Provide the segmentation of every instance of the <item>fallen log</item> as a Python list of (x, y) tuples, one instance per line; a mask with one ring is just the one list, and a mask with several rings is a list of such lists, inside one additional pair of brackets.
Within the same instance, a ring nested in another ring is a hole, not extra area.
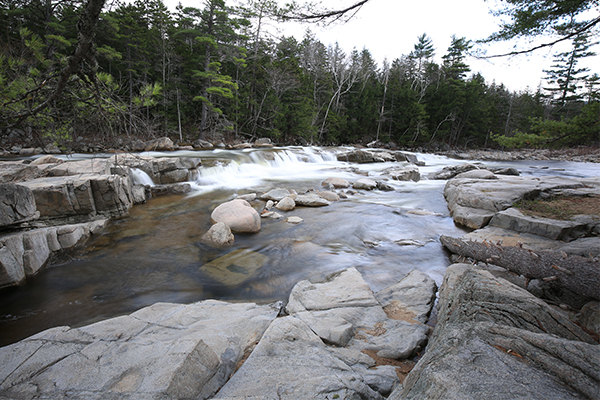
[(572, 291), (586, 297), (600, 300), (600, 261), (596, 258), (577, 256), (555, 251), (534, 251), (515, 246), (502, 246), (486, 241), (480, 242), (445, 236), (441, 236), (440, 241), (447, 249), (453, 253), (480, 261), (499, 266), (521, 275), (529, 279), (540, 279), (551, 282), (555, 285)]

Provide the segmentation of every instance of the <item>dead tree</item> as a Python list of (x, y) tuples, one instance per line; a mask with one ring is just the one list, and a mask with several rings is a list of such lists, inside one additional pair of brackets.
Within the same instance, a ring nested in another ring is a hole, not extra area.
[(589, 298), (600, 300), (600, 261), (596, 258), (571, 255), (561, 251), (533, 251), (517, 246), (501, 246), (487, 241), (479, 242), (446, 236), (441, 236), (440, 240), (445, 247), (453, 253), (502, 267), (521, 275), (529, 279), (540, 279), (552, 283), (560, 288), (564, 288)]

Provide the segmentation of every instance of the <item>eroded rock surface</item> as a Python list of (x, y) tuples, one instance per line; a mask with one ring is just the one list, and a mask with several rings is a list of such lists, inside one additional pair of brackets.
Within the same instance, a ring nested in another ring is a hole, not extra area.
[(279, 311), (279, 305), (234, 304), (209, 300), (188, 305), (158, 303), (129, 315), (115, 318), (80, 328), (59, 327), (53, 328), (14, 344), (0, 348), (0, 359), (5, 360), (0, 367), (0, 397), (24, 399), (115, 399), (119, 398), (136, 399), (210, 399), (235, 370), (238, 363), (260, 338)]
[(424, 356), (410, 373), (404, 383), (403, 388), (399, 388), (388, 398), (393, 399), (506, 399), (510, 398), (531, 399), (569, 399), (596, 398), (600, 390), (600, 346), (566, 316), (524, 290), (483, 270), (475, 269), (469, 264), (455, 264), (448, 268), (440, 293), (438, 321)]

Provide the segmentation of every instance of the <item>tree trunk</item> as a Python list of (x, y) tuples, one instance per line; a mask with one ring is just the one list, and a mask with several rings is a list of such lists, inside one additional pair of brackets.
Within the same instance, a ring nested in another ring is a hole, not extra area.
[(502, 267), (531, 279), (540, 279), (551, 282), (555, 285), (587, 297), (600, 300), (600, 264), (597, 259), (567, 254), (563, 252), (551, 251), (533, 251), (514, 246), (500, 246), (486, 241), (482, 242), (468, 241), (447, 236), (440, 236), (441, 243), (453, 253)]

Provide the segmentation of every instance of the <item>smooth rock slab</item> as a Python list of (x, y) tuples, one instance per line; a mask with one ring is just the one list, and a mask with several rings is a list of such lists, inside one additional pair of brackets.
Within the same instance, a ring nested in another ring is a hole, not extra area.
[(0, 366), (0, 397), (25, 399), (42, 398), (110, 398), (159, 399), (210, 398), (228, 378), (247, 349), (256, 343), (279, 311), (279, 305), (232, 304), (212, 300), (188, 305), (158, 303), (127, 316), (119, 317), (76, 329), (65, 327), (53, 328), (12, 345), (0, 348), (0, 359), (8, 361)]
[(434, 305), (437, 289), (435, 281), (426, 274), (415, 269), (398, 283), (380, 291), (376, 295), (377, 300), (381, 303), (388, 317), (392, 319), (401, 319), (410, 322), (426, 323), (430, 312)]
[(557, 220), (553, 219), (528, 216), (525, 215), (517, 209), (513, 208), (496, 213), (490, 222), (491, 226), (508, 229), (518, 232), (534, 234), (556, 240), (568, 241), (583, 235), (586, 233), (586, 224), (574, 221)]
[(289, 314), (303, 311), (326, 310), (334, 308), (347, 307), (363, 307), (380, 306), (369, 286), (364, 280), (359, 272), (354, 267), (343, 271), (338, 275), (334, 276), (330, 281), (321, 283), (312, 283), (306, 280), (299, 282), (292, 290), (286, 310)]
[(244, 399), (251, 398), (275, 400), (324, 399), (384, 399), (381, 395), (370, 387), (353, 368), (358, 369), (356, 365), (352, 367), (344, 362), (325, 346), (319, 337), (303, 322), (295, 317), (290, 316), (275, 320), (266, 332), (256, 348), (242, 366), (217, 394), (214, 399)]

